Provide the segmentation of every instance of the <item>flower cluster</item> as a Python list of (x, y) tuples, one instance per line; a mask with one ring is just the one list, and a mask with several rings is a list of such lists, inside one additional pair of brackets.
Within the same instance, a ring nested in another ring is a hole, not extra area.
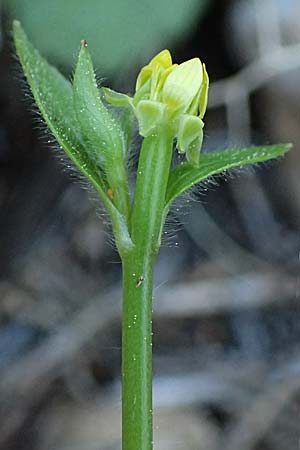
[(173, 64), (171, 55), (168, 50), (163, 50), (141, 69), (136, 82), (136, 88), (134, 98), (105, 89), (106, 98), (109, 102), (117, 106), (131, 105), (138, 120), (140, 133), (144, 138), (154, 133), (161, 127), (167, 127), (177, 140), (177, 148), (180, 153), (186, 153), (187, 160), (198, 165), (203, 136), (203, 118), (206, 110), (208, 94), (209, 81), (205, 66), (198, 58), (194, 58), (179, 65)]

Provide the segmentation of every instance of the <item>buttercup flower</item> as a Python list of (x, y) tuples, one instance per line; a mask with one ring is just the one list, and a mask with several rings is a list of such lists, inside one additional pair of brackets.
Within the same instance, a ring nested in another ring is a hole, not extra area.
[(138, 120), (140, 133), (144, 138), (153, 133), (160, 127), (169, 127), (177, 141), (177, 148), (180, 153), (186, 153), (187, 160), (198, 165), (203, 136), (203, 119), (207, 105), (209, 81), (205, 66), (198, 58), (194, 58), (179, 65), (173, 64), (171, 55), (168, 50), (163, 50), (158, 54), (145, 66), (141, 70), (137, 78), (135, 93), (133, 98), (106, 89), (105, 93), (108, 101), (118, 106), (124, 106), (130, 104), (133, 109)]

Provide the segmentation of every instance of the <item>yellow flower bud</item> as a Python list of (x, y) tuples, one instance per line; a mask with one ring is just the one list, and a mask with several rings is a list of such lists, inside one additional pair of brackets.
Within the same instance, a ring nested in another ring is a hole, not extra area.
[(174, 138), (177, 138), (177, 147), (179, 152), (186, 153), (187, 158), (192, 164), (197, 164), (202, 143), (203, 133), (203, 119), (207, 105), (209, 81), (205, 66), (198, 58), (194, 58), (179, 65), (173, 64), (170, 52), (165, 49), (159, 53), (145, 66), (141, 70), (137, 78), (135, 95), (133, 99), (123, 94), (116, 94), (106, 89), (105, 94), (108, 101), (116, 106), (127, 105), (133, 109), (138, 120), (140, 134), (145, 137), (154, 132), (160, 127), (165, 127), (173, 133)]
[(172, 58), (170, 53), (169, 50), (165, 49), (159, 53), (150, 61), (149, 66), (153, 66), (154, 67), (158, 65), (159, 66), (165, 69), (166, 69), (172, 65)]
[(181, 64), (172, 71), (166, 79), (162, 91), (162, 100), (174, 111), (180, 109), (181, 113), (187, 110), (194, 98), (198, 94), (203, 78), (202, 65), (199, 58), (195, 58)]
[(150, 100), (164, 103), (167, 107), (169, 114), (174, 116), (174, 113), (189, 113), (195, 115), (200, 114), (200, 118), (203, 118), (205, 111), (207, 102), (208, 78), (205, 67), (201, 62), (199, 58), (194, 58), (179, 65), (173, 64), (170, 52), (167, 50), (163, 50), (150, 61), (148, 65), (144, 66), (139, 73), (136, 84), (136, 92), (134, 98), (134, 105), (137, 106), (138, 102), (142, 100)]

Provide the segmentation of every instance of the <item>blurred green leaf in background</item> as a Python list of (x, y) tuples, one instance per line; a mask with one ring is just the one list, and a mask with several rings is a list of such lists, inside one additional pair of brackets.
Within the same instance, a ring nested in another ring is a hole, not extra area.
[(129, 68), (146, 60), (153, 54), (161, 49), (180, 42), (197, 24), (207, 8), (209, 0), (84, 0), (9, 0), (4, 0), (7, 9), (12, 17), (20, 20), (27, 31), (32, 42), (37, 45), (41, 53), (57, 64), (68, 66), (73, 65), (75, 53), (81, 39), (86, 39), (94, 50), (93, 57), (96, 67), (106, 74), (115, 76), (118, 71), (127, 72)]

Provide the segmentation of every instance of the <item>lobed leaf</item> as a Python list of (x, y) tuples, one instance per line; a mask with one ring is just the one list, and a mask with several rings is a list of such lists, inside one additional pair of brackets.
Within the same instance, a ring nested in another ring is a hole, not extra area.
[(187, 162), (185, 162), (177, 166), (170, 173), (166, 195), (166, 209), (168, 209), (172, 202), (182, 193), (201, 181), (209, 177), (235, 167), (239, 167), (260, 162), (279, 157), (291, 149), (291, 144), (279, 144), (277, 145), (264, 146), (239, 149), (230, 149), (212, 152), (205, 154), (201, 154), (200, 158), (199, 167), (196, 167)]

